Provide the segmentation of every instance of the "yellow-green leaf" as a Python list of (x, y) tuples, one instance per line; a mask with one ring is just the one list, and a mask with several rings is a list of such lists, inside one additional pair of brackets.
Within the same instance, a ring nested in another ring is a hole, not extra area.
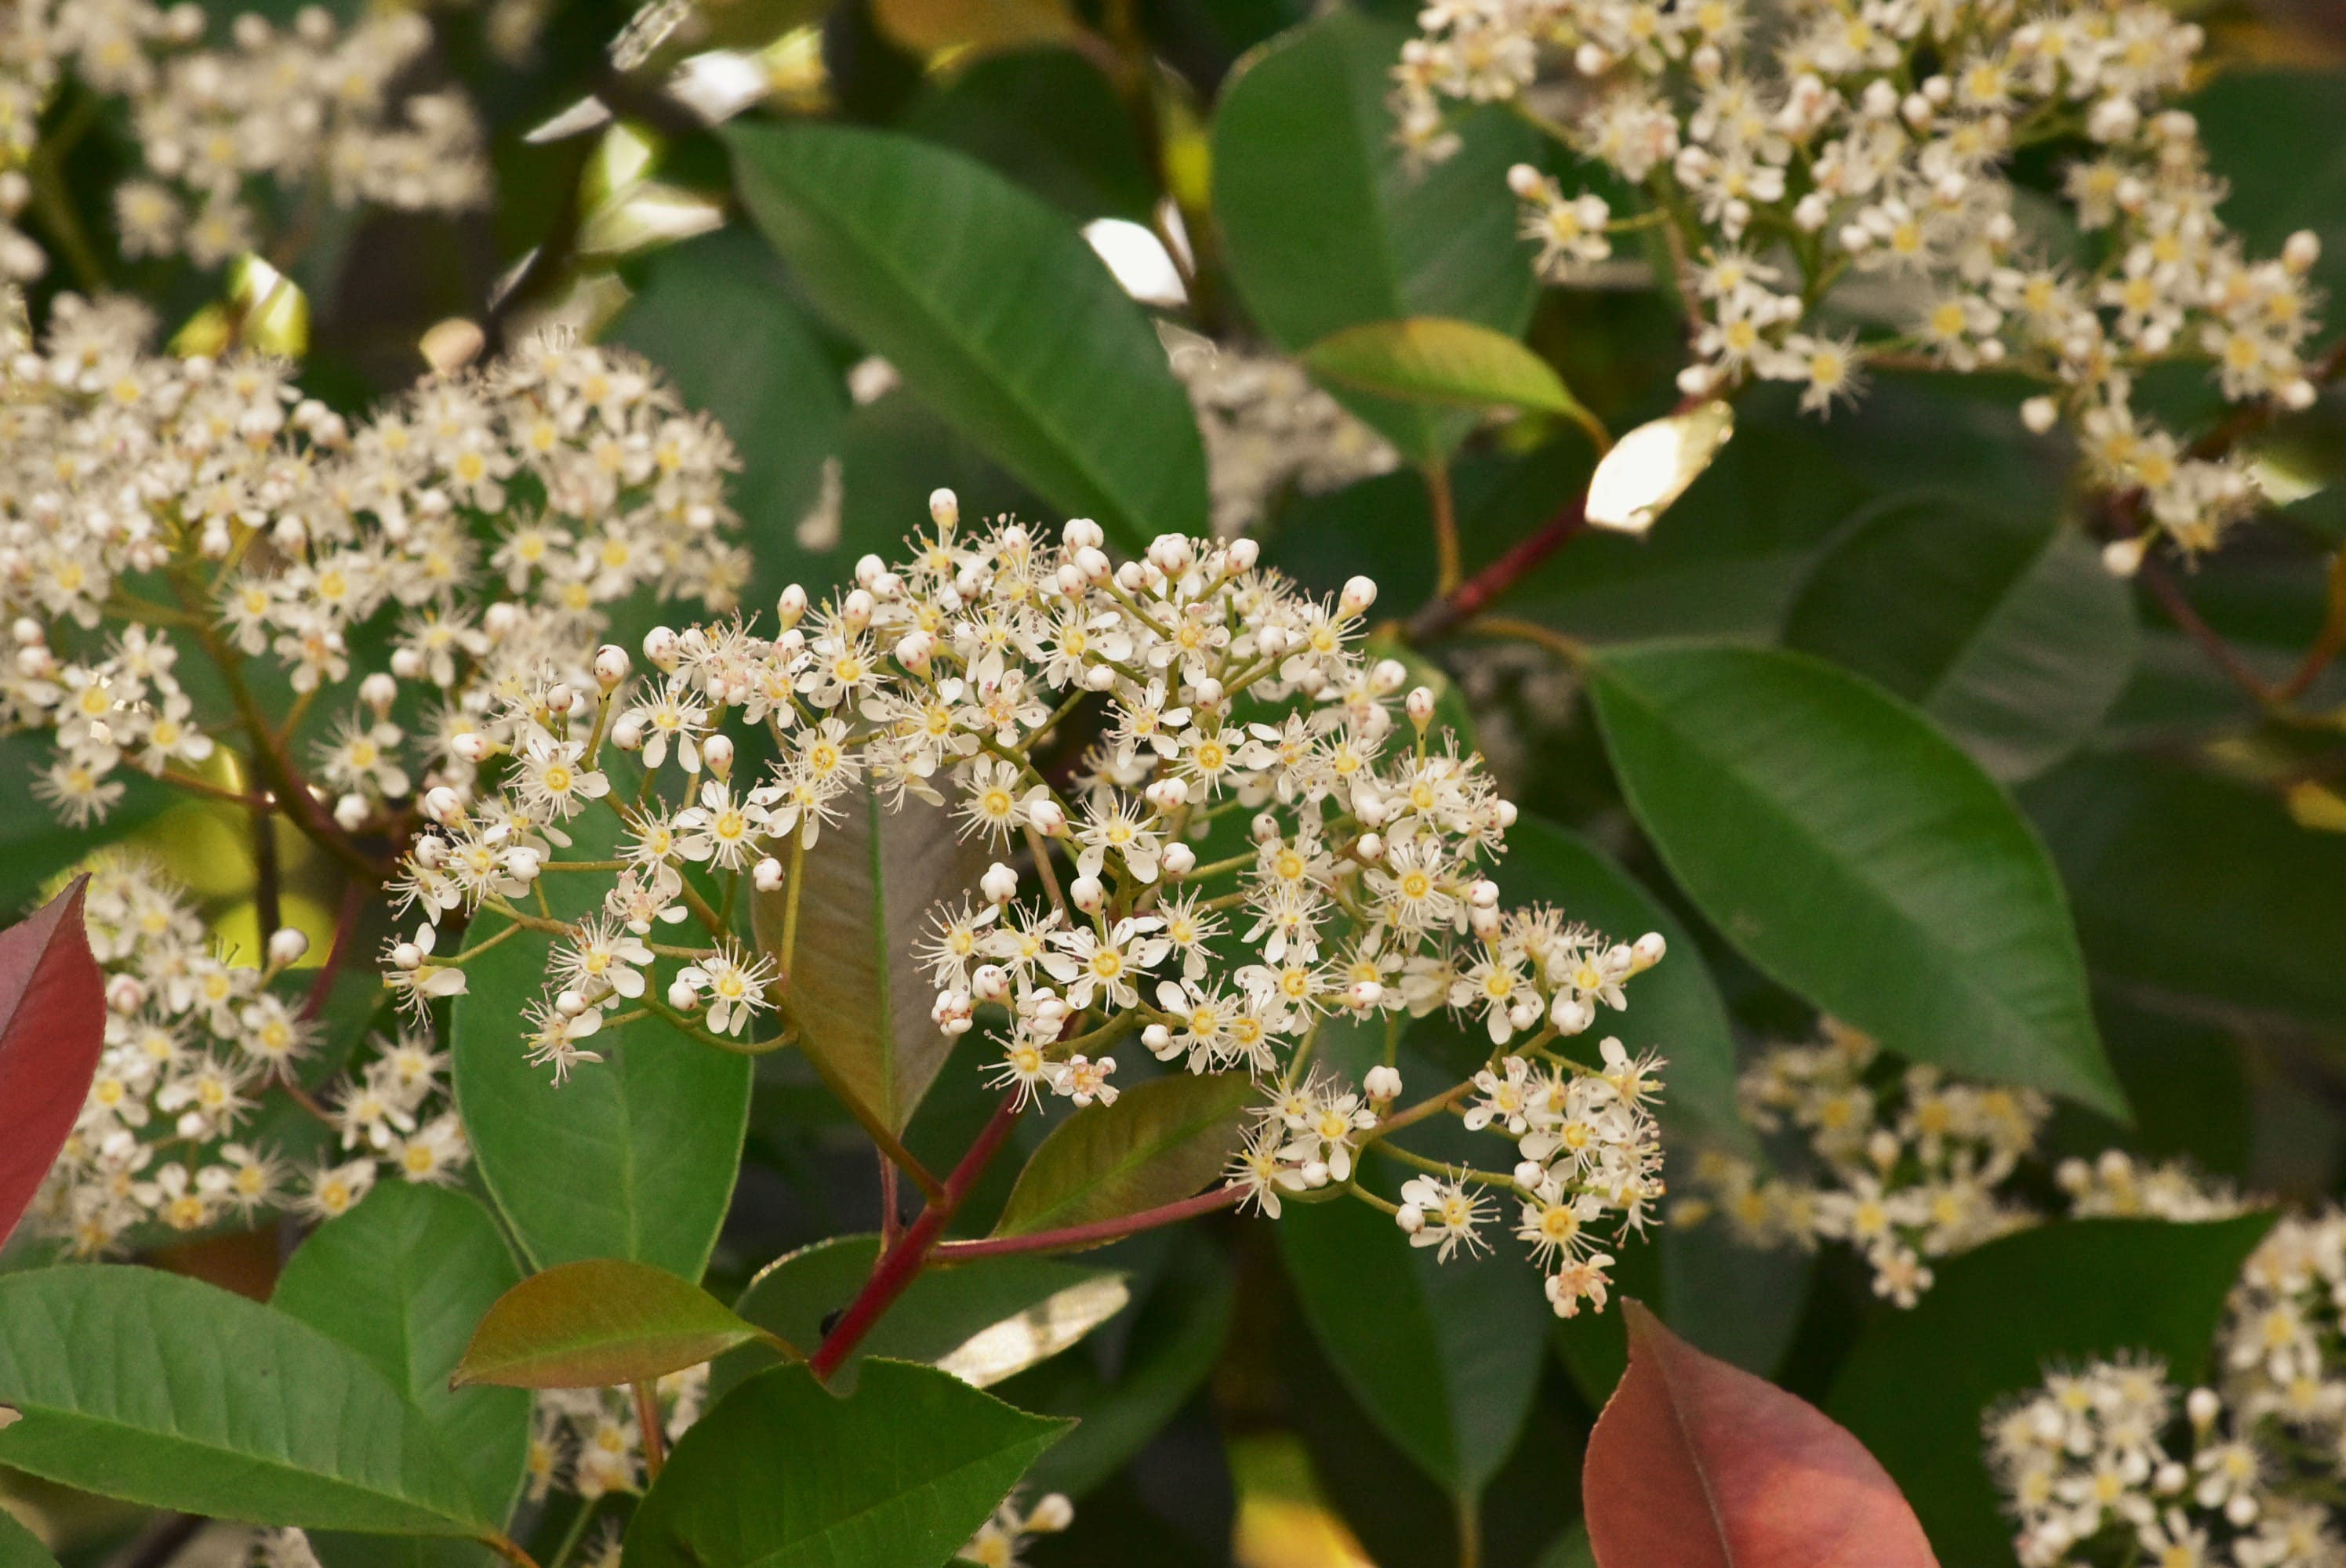
[(761, 1332), (699, 1287), (655, 1266), (619, 1259), (597, 1259), (563, 1265), (527, 1278), (501, 1297), (484, 1317), (454, 1373), (453, 1382), (527, 1388), (593, 1388), (628, 1383), (689, 1368), (761, 1336)]

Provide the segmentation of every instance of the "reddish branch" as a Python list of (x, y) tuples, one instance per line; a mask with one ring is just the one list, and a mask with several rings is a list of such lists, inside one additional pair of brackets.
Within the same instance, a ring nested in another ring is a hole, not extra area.
[(1454, 631), (1520, 581), (1555, 552), (1586, 527), (1585, 494), (1574, 497), (1557, 514), (1446, 595), (1429, 603), (1406, 623), (1403, 635), (1408, 643), (1422, 647)]
[(1209, 1214), (1235, 1205), (1243, 1195), (1243, 1188), (1220, 1185), (1195, 1196), (1117, 1217), (1064, 1228), (1016, 1236), (942, 1243), (933, 1251), (938, 1263), (955, 1263), (1004, 1255), (1063, 1250), (1105, 1245), (1147, 1230)]
[(808, 1363), (819, 1380), (827, 1381), (922, 1270), (943, 1231), (984, 1172), (1017, 1120), (1020, 1107), (1016, 1090), (1004, 1099), (944, 1184), (942, 1193), (926, 1206), (893, 1246), (883, 1254), (868, 1280)]

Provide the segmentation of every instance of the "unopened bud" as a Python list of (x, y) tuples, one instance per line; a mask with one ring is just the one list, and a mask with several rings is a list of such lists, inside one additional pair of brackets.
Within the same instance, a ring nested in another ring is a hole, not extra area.
[(991, 902), (998, 905), (1006, 903), (1017, 895), (1018, 878), (1014, 869), (1005, 863), (997, 861), (990, 865), (980, 880), (980, 891)]
[(1589, 1003), (1567, 993), (1560, 993), (1555, 998), (1549, 1015), (1551, 1024), (1562, 1034), (1576, 1034), (1585, 1032), (1595, 1021), (1595, 1009)]
[(463, 803), (455, 790), (446, 786), (438, 786), (427, 792), (423, 802), (423, 812), (428, 820), (444, 824), (454, 822), (464, 816)]
[(625, 650), (616, 644), (606, 644), (597, 649), (593, 665), (593, 672), (599, 686), (607, 692), (615, 688), (626, 679), (630, 668), (630, 662)]
[(1512, 166), (1507, 172), (1506, 179), (1509, 188), (1517, 198), (1527, 200), (1535, 199), (1541, 193), (1545, 178), (1539, 170), (1530, 164), (1519, 162)]
[(1165, 848), (1159, 863), (1165, 878), (1177, 881), (1188, 877), (1194, 870), (1198, 861), (1195, 850), (1187, 843), (1177, 843)]
[(719, 734), (701, 741), (699, 748), (702, 761), (719, 780), (729, 779), (735, 758), (735, 744), (729, 736)]
[(753, 869), (753, 885), (758, 891), (771, 892), (780, 890), (784, 882), (784, 869), (780, 860), (768, 855), (757, 861)]
[(1659, 932), (1650, 932), (1639, 937), (1631, 947), (1633, 967), (1641, 970), (1651, 967), (1665, 956), (1667, 950), (1666, 939)]
[(1232, 541), (1226, 547), (1225, 555), (1229, 570), (1235, 574), (1242, 574), (1252, 570), (1258, 563), (1260, 555), (1260, 544), (1253, 539), (1242, 537)]
[(1007, 999), (1011, 993), (1011, 982), (1007, 972), (999, 965), (984, 964), (977, 967), (972, 974), (971, 993), (976, 1000), (998, 1003)]
[(1402, 1079), (1397, 1069), (1392, 1065), (1379, 1064), (1369, 1069), (1363, 1080), (1364, 1090), (1372, 1102), (1388, 1103), (1399, 1097), (1402, 1090)]
[(449, 749), (454, 755), (469, 763), (477, 764), (485, 759), (495, 749), (491, 741), (477, 731), (466, 730), (458, 733), (449, 740)]
[(109, 1009), (118, 1014), (128, 1015), (136, 1013), (145, 1003), (148, 993), (146, 984), (138, 976), (126, 972), (117, 972), (107, 979), (105, 989), (106, 1001)]
[(1400, 1205), (1394, 1217), (1396, 1225), (1404, 1233), (1413, 1237), (1423, 1229), (1424, 1223), (1423, 1211), (1415, 1203)]
[(1104, 886), (1098, 878), (1086, 875), (1076, 878), (1067, 890), (1070, 901), (1079, 910), (1087, 914), (1096, 914), (1106, 906), (1106, 893)]
[(586, 1012), (587, 1004), (584, 995), (575, 989), (565, 989), (556, 995), (554, 1003), (555, 1010), (565, 1017), (575, 1018)]
[(1380, 982), (1367, 980), (1353, 982), (1346, 990), (1346, 1004), (1354, 1012), (1364, 1013), (1379, 1006), (1384, 996), (1384, 988)]
[(1053, 1492), (1044, 1497), (1029, 1511), (1024, 1522), (1025, 1531), (1034, 1533), (1055, 1533), (1065, 1530), (1073, 1522), (1074, 1510), (1068, 1499), (1062, 1493)]
[(654, 666), (665, 671), (674, 669), (678, 655), (678, 638), (673, 628), (658, 625), (647, 633), (641, 645), (644, 655)]
[(2022, 403), (2020, 411), (2024, 425), (2033, 433), (2042, 435), (2052, 430), (2058, 420), (2058, 405), (2055, 398), (2040, 395), (2029, 398)]
[(360, 701), (380, 716), (391, 707), (397, 696), (397, 681), (388, 673), (378, 671), (369, 674), (360, 684), (358, 694)]
[(354, 792), (342, 794), (335, 801), (332, 814), (336, 823), (346, 832), (356, 832), (364, 825), (371, 814), (371, 805), (364, 796)]
[(645, 738), (645, 722), (637, 715), (630, 713), (622, 717), (614, 726), (611, 734), (612, 743), (623, 751), (631, 752), (638, 750), (642, 747)]
[(691, 984), (679, 976), (668, 988), (666, 995), (668, 1006), (675, 1011), (687, 1013), (698, 1005), (698, 993)]
[(1046, 837), (1056, 838), (1065, 833), (1066, 826), (1066, 814), (1055, 800), (1044, 799), (1035, 802), (1029, 813), (1032, 825)]
[(1346, 582), (1339, 597), (1339, 614), (1348, 618), (1364, 614), (1376, 601), (1378, 591), (1376, 582), (1365, 575), (1354, 575)]
[(2280, 257), (2286, 269), (2294, 273), (2304, 274), (2318, 261), (2321, 248), (2320, 237), (2311, 229), (2301, 229), (2291, 233), (2283, 244)]
[(926, 675), (934, 655), (935, 639), (926, 631), (915, 630), (908, 633), (896, 643), (893, 656), (906, 670), (916, 676)]
[(928, 509), (933, 522), (939, 528), (950, 529), (957, 524), (959, 517), (959, 506), (957, 495), (949, 488), (941, 487), (932, 492), (928, 501)]
[(1404, 710), (1415, 727), (1423, 730), (1433, 718), (1436, 704), (1434, 695), (1429, 687), (1420, 686), (1412, 689), (1404, 699)]

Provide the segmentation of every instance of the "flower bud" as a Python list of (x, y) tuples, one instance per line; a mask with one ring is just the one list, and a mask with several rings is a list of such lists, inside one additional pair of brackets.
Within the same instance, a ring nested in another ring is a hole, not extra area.
[(1067, 1528), (1074, 1519), (1074, 1510), (1068, 1499), (1063, 1493), (1052, 1492), (1040, 1499), (1024, 1520), (1025, 1531), (1034, 1533), (1056, 1533)]
[(1064, 545), (1071, 550), (1078, 550), (1087, 547), (1097, 548), (1105, 543), (1105, 530), (1095, 521), (1088, 518), (1071, 518), (1063, 525), (1062, 537)]
[(145, 983), (135, 975), (126, 972), (118, 972), (109, 976), (105, 988), (106, 1002), (109, 1009), (118, 1014), (128, 1015), (137, 1013), (146, 1001), (148, 991)]
[(1096, 586), (1106, 584), (1113, 574), (1113, 566), (1106, 554), (1095, 545), (1087, 545), (1076, 549), (1071, 563), (1088, 583)]
[(622, 717), (614, 726), (610, 737), (612, 743), (623, 751), (633, 752), (641, 748), (645, 739), (645, 722), (638, 716), (631, 713)]
[(402, 942), (393, 945), (389, 953), (389, 961), (393, 967), (403, 972), (413, 972), (420, 967), (423, 958), (422, 948), (414, 942)]
[(1127, 594), (1137, 594), (1148, 587), (1149, 578), (1148, 568), (1139, 562), (1127, 562), (1114, 571), (1113, 577), (1118, 587)]
[(1487, 941), (1497, 936), (1504, 917), (1498, 909), (1470, 905), (1467, 913), (1469, 927), (1477, 937)]
[(2186, 1410), (2191, 1422), (2195, 1427), (2204, 1430), (2212, 1426), (2221, 1410), (2221, 1400), (2212, 1389), (2202, 1387), (2191, 1390), (2186, 1400)]
[(565, 1017), (576, 1018), (586, 1010), (587, 1003), (582, 993), (574, 989), (565, 989), (556, 995), (554, 1002), (554, 1009)]
[(1191, 543), (1186, 536), (1176, 534), (1165, 534), (1156, 537), (1148, 547), (1147, 556), (1150, 563), (1169, 577), (1178, 576), (1188, 569), (1193, 559)]
[(797, 626), (804, 615), (808, 606), (808, 596), (803, 586), (796, 582), (787, 585), (778, 597), (777, 606), (778, 623), (780, 629), (786, 631)]
[(2147, 543), (2144, 535), (2136, 535), (2110, 541), (2105, 545), (2101, 555), (2103, 566), (2111, 575), (2124, 579), (2134, 577), (2143, 562)]
[(1174, 777), (1165, 777), (1153, 781), (1144, 791), (1144, 798), (1158, 813), (1169, 813), (1182, 805), (1188, 797), (1188, 785), (1184, 779)]
[(2041, 435), (2049, 432), (2058, 420), (2058, 404), (2053, 397), (2040, 395), (2029, 398), (2022, 403), (2020, 411), (2024, 425), (2033, 433)]
[(371, 814), (371, 808), (366, 797), (356, 793), (345, 793), (337, 799), (332, 811), (334, 821), (346, 832), (356, 832), (363, 826)]
[(1167, 1059), (1172, 1053), (1172, 1038), (1169, 1031), (1164, 1024), (1151, 1023), (1143, 1028), (1141, 1037), (1144, 1046), (1160, 1060)]
[(1495, 882), (1486, 878), (1478, 878), (1469, 886), (1468, 894), (1470, 904), (1476, 909), (1495, 909), (1500, 896), (1500, 890)]
[(1544, 178), (1539, 170), (1528, 163), (1518, 162), (1510, 167), (1506, 176), (1507, 184), (1511, 191), (1519, 199), (1526, 200), (1534, 199), (1540, 195), (1544, 185)]
[(1549, 1015), (1550, 1023), (1562, 1034), (1576, 1034), (1586, 1031), (1595, 1021), (1595, 1009), (1589, 1003), (1566, 993), (1556, 995)]
[(957, 524), (959, 518), (959, 504), (956, 494), (950, 488), (941, 487), (933, 491), (928, 500), (928, 509), (933, 523), (942, 529), (951, 529)]
[(768, 855), (757, 861), (753, 869), (753, 885), (758, 891), (771, 892), (780, 890), (784, 881), (784, 869), (780, 860)]
[(423, 810), (428, 820), (444, 824), (452, 823), (462, 819), (464, 813), (462, 800), (454, 789), (444, 785), (430, 789), (423, 798)]
[(1066, 827), (1065, 813), (1055, 800), (1043, 799), (1035, 802), (1029, 811), (1030, 820), (1034, 827), (1046, 837), (1056, 838), (1064, 834)]
[(1347, 618), (1359, 616), (1366, 612), (1376, 601), (1378, 591), (1376, 582), (1365, 575), (1354, 575), (1345, 583), (1339, 598), (1339, 614)]
[(380, 717), (392, 706), (397, 696), (397, 683), (391, 675), (379, 671), (369, 674), (361, 681), (358, 691), (359, 700)]
[(1380, 835), (1372, 831), (1364, 831), (1353, 845), (1353, 852), (1356, 858), (1364, 863), (1373, 864), (1382, 860), (1385, 849), (1384, 841)]
[(2311, 229), (2300, 229), (2290, 234), (2283, 244), (2280, 256), (2284, 266), (2289, 271), (2300, 275), (2310, 270), (2319, 259), (2321, 248), (2320, 237)]
[(309, 950), (310, 942), (306, 934), (296, 928), (283, 927), (270, 934), (266, 947), (267, 959), (270, 964), (281, 968), (298, 962)]
[(655, 667), (664, 671), (673, 670), (678, 657), (679, 641), (674, 629), (663, 625), (653, 627), (646, 635), (641, 645), (644, 655)]
[(1225, 554), (1229, 571), (1236, 575), (1251, 571), (1259, 562), (1260, 545), (1254, 539), (1242, 537), (1232, 541), (1225, 547)]
[(2154, 1473), (2151, 1484), (2154, 1492), (2164, 1496), (2172, 1496), (2180, 1492), (2188, 1482), (2188, 1471), (2183, 1464), (2171, 1461), (2158, 1466)]
[(1384, 996), (1384, 987), (1377, 981), (1362, 980), (1352, 983), (1347, 989), (1346, 1003), (1352, 1011), (1364, 1013), (1379, 1006)]
[(1067, 890), (1070, 901), (1079, 910), (1087, 914), (1096, 914), (1105, 907), (1106, 896), (1104, 885), (1098, 878), (1086, 875), (1076, 878)]
[(841, 604), (839, 617), (842, 624), (852, 630), (860, 631), (868, 626), (877, 607), (874, 598), (868, 590), (860, 587), (851, 591)]
[(1114, 687), (1117, 673), (1109, 666), (1103, 664), (1089, 667), (1086, 669), (1082, 683), (1086, 689), (1097, 692), (1107, 692)]
[(1536, 1189), (1546, 1177), (1547, 1170), (1538, 1162), (1525, 1158), (1513, 1167), (1512, 1175), (1516, 1186), (1526, 1192)]
[(615, 688), (626, 679), (629, 672), (630, 662), (625, 650), (616, 644), (605, 644), (597, 649), (593, 663), (593, 672), (599, 687), (607, 692)]
[(1004, 1002), (1010, 996), (1012, 988), (1009, 973), (998, 964), (979, 965), (972, 974), (971, 993), (976, 1000), (993, 1003)]
[(997, 861), (991, 864), (980, 879), (980, 891), (989, 901), (998, 905), (1006, 903), (1016, 896), (1018, 880), (1015, 870), (1005, 863)]
[(916, 676), (924, 676), (930, 667), (934, 654), (935, 639), (927, 631), (916, 630), (908, 633), (896, 643), (893, 656), (906, 670)]
[(1430, 723), (1435, 710), (1435, 697), (1430, 687), (1422, 685), (1411, 689), (1404, 700), (1404, 711), (1416, 728), (1422, 730)]
[(454, 755), (469, 763), (478, 764), (490, 756), (495, 748), (487, 738), (476, 731), (468, 730), (454, 735), (449, 743), (449, 749)]
[(422, 655), (413, 648), (403, 647), (393, 650), (389, 662), (391, 671), (395, 677), (404, 680), (419, 678), (423, 673), (425, 662)]
[(1399, 1097), (1402, 1090), (1402, 1080), (1397, 1069), (1392, 1065), (1379, 1064), (1369, 1069), (1362, 1084), (1370, 1101), (1388, 1103)]
[(1415, 1203), (1401, 1204), (1394, 1217), (1396, 1225), (1403, 1233), (1413, 1236), (1419, 1233), (1423, 1227), (1424, 1217), (1422, 1209)]
[(1298, 1168), (1307, 1187), (1315, 1189), (1325, 1186), (1330, 1178), (1330, 1170), (1325, 1161), (1315, 1158), (1307, 1161)]
[(1650, 932), (1639, 937), (1631, 947), (1632, 967), (1637, 970), (1650, 968), (1666, 955), (1667, 948), (1666, 939), (1659, 932)]
[(1187, 843), (1176, 843), (1166, 848), (1161, 855), (1160, 865), (1163, 875), (1168, 879), (1176, 881), (1185, 878), (1194, 871), (1198, 860), (1195, 850)]
[(699, 994), (690, 983), (679, 976), (668, 985), (666, 994), (668, 1005), (676, 1012), (689, 1012), (698, 1005)]
[(717, 734), (700, 742), (699, 750), (705, 765), (720, 780), (729, 779), (735, 756), (735, 744), (728, 735)]
[(526, 883), (536, 881), (542, 870), (543, 860), (539, 850), (525, 845), (512, 847), (505, 851), (503, 861), (505, 869), (510, 876), (518, 881)]

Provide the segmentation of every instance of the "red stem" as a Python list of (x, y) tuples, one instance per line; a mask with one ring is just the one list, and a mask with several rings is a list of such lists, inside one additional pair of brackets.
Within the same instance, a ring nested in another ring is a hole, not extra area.
[(1413, 646), (1423, 646), (1456, 629), (1586, 528), (1586, 493), (1573, 498), (1557, 514), (1444, 596), (1430, 602), (1407, 623), (1403, 636)]
[(1240, 1188), (1222, 1185), (1191, 1197), (1118, 1217), (1064, 1228), (1010, 1237), (942, 1243), (934, 1248), (934, 1260), (941, 1264), (968, 1261), (990, 1257), (1103, 1245), (1147, 1230), (1178, 1222), (1234, 1206), (1243, 1195)]
[(1018, 1093), (1014, 1089), (1002, 1102), (945, 1181), (943, 1191), (906, 1229), (895, 1246), (883, 1254), (865, 1285), (808, 1363), (818, 1379), (827, 1381), (921, 1271), (942, 1232), (1009, 1134), (1021, 1114)]
[(320, 1016), (327, 1003), (365, 907), (368, 890), (361, 881), (347, 880), (335, 928), (329, 947), (300, 1014), (303, 1020), (313, 1020)]

